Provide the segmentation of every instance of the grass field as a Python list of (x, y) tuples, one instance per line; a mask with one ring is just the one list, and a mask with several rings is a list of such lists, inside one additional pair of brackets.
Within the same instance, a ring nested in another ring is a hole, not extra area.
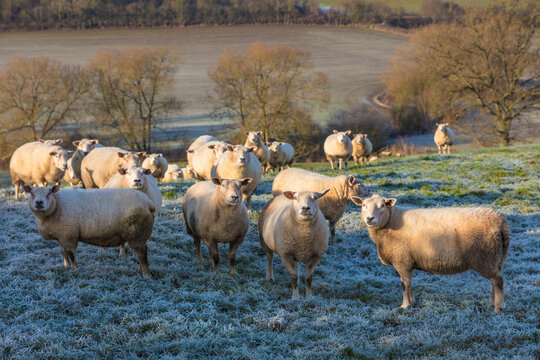
[[(138, 273), (136, 257), (129, 249), (127, 259), (118, 260), (117, 249), (106, 249), (80, 244), (77, 254), (80, 269), (74, 272), (64, 268), (57, 242), (43, 240), (37, 232), (35, 220), (24, 202), (13, 201), (13, 188), (0, 188), (0, 359), (90, 359), (121, 358), (170, 359), (174, 358), (255, 359), (372, 359), (395, 358), (454, 359), (537, 359), (540, 354), (538, 325), (540, 240), (539, 164), (540, 145), (456, 153), (443, 158), (435, 155), (387, 159), (349, 173), (358, 174), (372, 192), (397, 197), (400, 206), (455, 206), (480, 205), (495, 208), (508, 217), (512, 233), (510, 248), (504, 271), (506, 310), (496, 315), (488, 307), (491, 283), (474, 272), (444, 276), (416, 272), (413, 282), (417, 305), (407, 310), (401, 310), (401, 288), (399, 278), (392, 267), (383, 266), (377, 257), (375, 247), (361, 224), (359, 208), (352, 204), (338, 225), (337, 244), (329, 248), (313, 276), (314, 298), (290, 300), (289, 278), (279, 259), (275, 261), (275, 284), (264, 280), (266, 259), (258, 241), (256, 222), (260, 209), (270, 197), (272, 176), (267, 176), (257, 190), (249, 233), (237, 256), (237, 281), (228, 275), (224, 247), (220, 274), (216, 275), (196, 260), (193, 242), (186, 234), (181, 211), (182, 196), (191, 183), (162, 185), (164, 206), (148, 246), (152, 279), (142, 279)], [(299, 166), (330, 174), (328, 164), (314, 163)]]
[[(384, 4), (394, 9), (404, 9), (410, 12), (416, 12), (418, 13), (421, 9), (424, 0), (378, 0), (376, 1)], [(452, 0), (453, 3), (456, 3), (464, 7), (484, 6), (489, 4), (495, 2), (494, 0)], [(319, 3), (326, 6), (330, 6), (334, 4), (336, 0), (320, 0)]]

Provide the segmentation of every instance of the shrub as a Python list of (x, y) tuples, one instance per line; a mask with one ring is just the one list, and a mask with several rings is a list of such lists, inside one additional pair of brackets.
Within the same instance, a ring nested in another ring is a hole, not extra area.
[(409, 105), (405, 106), (395, 105), (391, 107), (392, 121), (394, 126), (399, 134), (406, 135), (417, 133), (422, 133), (432, 130), (434, 125), (433, 121), (419, 110), (417, 107)]

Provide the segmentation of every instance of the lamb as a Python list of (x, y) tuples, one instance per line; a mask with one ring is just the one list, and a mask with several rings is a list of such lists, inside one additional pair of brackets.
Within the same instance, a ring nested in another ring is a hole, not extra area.
[(193, 161), (192, 159), (194, 151), (201, 146), (210, 142), (216, 142), (219, 140), (218, 139), (212, 136), (208, 135), (204, 135), (200, 136), (191, 144), (187, 150), (187, 156), (188, 164), (192, 169), (193, 167)]
[(357, 165), (359, 161), (363, 164), (365, 163), (367, 164), (369, 156), (373, 150), (372, 142), (368, 139), (367, 134), (355, 134), (352, 142), (353, 144), (353, 151), (352, 155), (354, 160)]
[(194, 175), (189, 165), (183, 168), (175, 164), (169, 164), (167, 170), (165, 174), (161, 180), (162, 183), (168, 183), (174, 181), (181, 181), (185, 178), (193, 178)]
[(345, 211), (347, 204), (351, 201), (353, 196), (368, 196), (368, 189), (362, 184), (360, 180), (351, 175), (341, 175), (334, 177), (327, 176), (320, 174), (297, 168), (290, 168), (278, 174), (275, 178), (273, 183), (272, 192), (274, 196), (280, 195), (285, 191), (322, 191), (329, 188), (329, 193), (318, 201), (318, 205), (325, 218), (328, 219), (331, 239), (331, 243), (335, 244), (335, 230), (336, 224), (343, 215)]
[(262, 132), (258, 131), (252, 131), (250, 132), (244, 132), (247, 136), (246, 142), (245, 142), (244, 146), (250, 148), (248, 147), (253, 147), (254, 149), (253, 153), (261, 163), (263, 175), (265, 174), (268, 164), (270, 157), (270, 152), (267, 146), (262, 139)]
[(456, 139), (453, 131), (448, 127), (450, 123), (444, 123), (442, 124), (436, 123), (437, 129), (434, 136), (434, 141), (438, 148), (438, 153), (441, 154), (450, 154), (450, 146), (454, 144)]
[(268, 145), (270, 153), (270, 158), (266, 170), (272, 170), (277, 167), (281, 172), (286, 165), (288, 169), (292, 163), (294, 159), (295, 152), (293, 147), (289, 143), (281, 142), (274, 141)]
[(15, 198), (19, 200), (19, 191), (20, 187), (23, 183), (30, 184), (36, 184), (41, 186), (45, 186), (50, 182), (59, 184), (65, 173), (68, 167), (67, 163), (69, 151), (64, 150), (58, 146), (49, 145), (39, 142), (31, 142), (23, 145), (16, 149), (11, 158), (10, 163), (10, 171), (12, 182), (15, 188)]
[(243, 197), (242, 201), (247, 200), (247, 207), (248, 211), (251, 211), (251, 196), (262, 179), (262, 169), (259, 161), (253, 154), (253, 148), (247, 148), (241, 145), (231, 146), (233, 145), (227, 145), (227, 151), (219, 156), (212, 168), (212, 178), (216, 177), (224, 179), (238, 179), (251, 178), (252, 180), (248, 185), (242, 188)]
[(353, 196), (353, 202), (362, 207), (362, 219), (367, 227), (370, 237), (376, 245), (379, 258), (384, 265), (392, 265), (400, 275), (403, 288), (403, 299), (402, 308), (406, 308), (414, 302), (411, 284), (414, 268), (437, 274), (454, 274), (473, 270), (492, 281), (492, 292), (489, 305), (494, 306), (495, 312), (499, 312), (504, 308), (502, 268), (508, 252), (510, 237), (510, 231), (506, 218), (501, 214), (488, 208), (442, 208), (420, 209), (404, 209), (394, 206), (397, 200), (374, 195), (366, 200)]
[(67, 164), (67, 170), (65, 171), (64, 180), (73, 186), (78, 185), (80, 182), (80, 178), (78, 178), (74, 170), (72, 165), (73, 155), (72, 158), (68, 159)]
[[(95, 148), (102, 147), (104, 145), (99, 144), (99, 140), (95, 139), (89, 139), (83, 138), (83, 139), (71, 142), (76, 148), (76, 149), (71, 159), (71, 167), (76, 177), (80, 183), (81, 175), (81, 166), (83, 158), (91, 151)], [(67, 178), (66, 180), (71, 183)]]
[(227, 151), (227, 147), (229, 144), (219, 141), (212, 141), (201, 146), (194, 150), (188, 150), (188, 154), (191, 154), (191, 168), (194, 173), (197, 180), (210, 180), (212, 177), (212, 168), (218, 156)]
[(63, 139), (52, 139), (46, 140), (42, 139), (38, 139), (38, 142), (48, 145), (60, 145), (63, 141)]
[(96, 148), (83, 158), (81, 165), (81, 178), (84, 188), (88, 189), (93, 188), (103, 188), (110, 178), (116, 174), (119, 168), (141, 167), (140, 159), (147, 153), (143, 152), (137, 153), (131, 152), (115, 147), (103, 147)]
[(306, 287), (306, 298), (311, 296), (312, 273), (326, 251), (328, 244), (328, 229), (322, 213), (318, 207), (317, 200), (324, 196), (329, 190), (321, 192), (293, 192), (287, 191), (269, 201), (262, 210), (258, 221), (260, 242), (267, 256), (267, 265), (266, 280), (274, 281), (272, 265), (274, 251), (278, 254), (284, 265), (291, 275), (292, 293), (292, 299), (299, 298), (298, 281), (298, 261), (306, 263), (305, 275)]
[(201, 238), (209, 249), (209, 264), (213, 265), (214, 271), (218, 272), (218, 265), (220, 260), (217, 243), (229, 243), (229, 263), (231, 276), (235, 276), (235, 257), (238, 246), (243, 242), (249, 227), (249, 219), (246, 207), (242, 200), (242, 188), (249, 184), (253, 179), (247, 178), (240, 180), (229, 180), (212, 178), (212, 181), (199, 182), (190, 187), (185, 194), (182, 204), (187, 233), (193, 237), (198, 259), (201, 260)]
[(339, 160), (339, 169), (342, 170), (342, 163), (345, 162), (345, 169), (349, 168), (348, 167), (348, 160), (351, 156), (353, 151), (353, 146), (349, 137), (351, 131), (339, 132), (337, 130), (333, 130), (333, 134), (329, 135), (326, 139), (324, 143), (324, 151), (326, 155), (327, 160), (330, 162), (332, 170), (334, 170), (334, 161)]
[(147, 154), (141, 166), (152, 171), (152, 175), (158, 182), (164, 176), (168, 168), (168, 163), (161, 153), (157, 154)]
[(95, 189), (91, 190), (73, 189), (58, 191), (60, 186), (33, 188), (25, 184), (23, 189), (30, 194), (28, 202), (30, 208), (36, 219), (40, 235), (46, 240), (58, 240), (64, 260), (64, 266), (69, 267), (74, 270), (78, 268), (74, 253), (79, 242), (82, 242), (102, 247), (113, 247), (121, 245), (127, 242), (139, 258), (139, 269), (143, 276), (150, 276), (147, 258), (147, 248), (146, 243), (151, 236), (154, 220), (154, 206), (147, 196), (141, 192), (130, 189)]

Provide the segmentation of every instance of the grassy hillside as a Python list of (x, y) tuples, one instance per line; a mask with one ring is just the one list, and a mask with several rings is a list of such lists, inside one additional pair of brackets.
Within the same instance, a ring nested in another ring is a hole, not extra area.
[[(256, 191), (250, 231), (237, 253), (237, 281), (229, 276), (225, 247), (221, 248), (221, 271), (217, 276), (196, 260), (193, 242), (186, 234), (181, 211), (182, 196), (191, 183), (163, 185), (164, 207), (149, 243), (149, 261), (153, 276), (144, 280), (138, 275), (136, 256), (129, 249), (126, 261), (117, 259), (118, 249), (106, 249), (80, 244), (76, 255), (81, 269), (75, 272), (64, 269), (57, 242), (43, 240), (37, 232), (35, 221), (25, 202), (14, 202), (12, 188), (0, 188), (0, 352), (0, 358), (111, 358), (332, 359), (338, 358), (373, 359), (400, 357), (420, 357), (429, 359), (508, 358), (535, 359), (539, 353), (538, 305), (540, 301), (538, 263), (540, 259), (539, 145), (458, 153), (442, 157), (435, 155), (388, 159), (349, 172), (359, 175), (372, 192), (397, 197), (400, 206), (488, 206), (503, 212), (508, 218), (513, 233), (504, 271), (506, 310), (496, 315), (487, 308), (492, 283), (473, 272), (445, 277), (416, 271), (413, 283), (417, 303), (412, 309), (400, 310), (402, 292), (399, 278), (392, 267), (383, 266), (377, 257), (375, 246), (361, 224), (359, 208), (351, 204), (338, 226), (338, 244), (330, 246), (313, 276), (314, 298), (291, 300), (289, 277), (280, 260), (275, 260), (275, 283), (265, 282), (266, 259), (259, 243), (256, 222), (260, 209), (270, 197), (272, 176), (267, 176)], [(298, 166), (329, 174), (329, 164), (298, 164)], [(208, 251), (203, 245), (203, 257)]]
[[(377, 1), (395, 9), (404, 9), (410, 12), (419, 12), (423, 4), (424, 0), (377, 0)], [(452, 2), (456, 3), (464, 7), (484, 6), (490, 3), (495, 2), (494, 0), (452, 0)], [(330, 6), (334, 4), (336, 0), (321, 0), (318, 2), (323, 5)]]

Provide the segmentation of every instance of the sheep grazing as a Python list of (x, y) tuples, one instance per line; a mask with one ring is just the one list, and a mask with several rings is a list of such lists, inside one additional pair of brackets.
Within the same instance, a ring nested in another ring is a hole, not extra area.
[(145, 152), (134, 153), (115, 147), (102, 147), (96, 148), (83, 158), (81, 165), (81, 178), (83, 185), (86, 189), (95, 188), (103, 188), (110, 178), (116, 174), (119, 168), (141, 167), (141, 159), (145, 154)]
[(116, 247), (127, 242), (139, 258), (139, 269), (143, 276), (150, 276), (147, 258), (147, 248), (146, 243), (151, 236), (154, 220), (154, 206), (145, 194), (129, 189), (95, 189), (91, 190), (73, 189), (58, 191), (60, 186), (33, 188), (25, 184), (23, 189), (30, 194), (28, 202), (30, 209), (35, 216), (40, 234), (45, 240), (57, 240), (61, 248), (65, 266), (74, 270), (78, 268), (74, 254), (79, 242), (82, 242), (102, 247)]
[(168, 163), (161, 153), (157, 154), (147, 154), (141, 166), (152, 171), (152, 175), (158, 182), (164, 176), (168, 168)]
[(450, 146), (454, 144), (456, 139), (453, 131), (448, 127), (450, 123), (444, 123), (442, 124), (436, 123), (437, 129), (434, 136), (434, 141), (438, 148), (438, 154), (450, 154)]
[(242, 188), (249, 184), (253, 179), (247, 178), (240, 180), (229, 180), (214, 178), (210, 181), (199, 182), (190, 187), (185, 194), (182, 204), (187, 233), (193, 237), (196, 248), (198, 259), (201, 260), (201, 239), (209, 247), (209, 263), (213, 265), (214, 271), (218, 272), (218, 265), (220, 260), (217, 243), (229, 243), (229, 257), (230, 274), (235, 276), (235, 257), (238, 246), (243, 242), (249, 227), (249, 219), (246, 207), (242, 200)]
[(188, 154), (191, 154), (191, 168), (197, 180), (210, 180), (212, 177), (212, 168), (218, 156), (227, 151), (227, 147), (229, 144), (219, 141), (211, 141), (193, 150), (188, 150)]
[(193, 178), (194, 175), (189, 165), (183, 168), (175, 164), (169, 164), (167, 170), (165, 174), (161, 180), (162, 183), (167, 183), (175, 181), (181, 181), (186, 178)]
[(289, 143), (281, 142), (274, 141), (268, 145), (270, 153), (270, 158), (267, 167), (266, 171), (271, 170), (273, 171), (276, 167), (281, 171), (286, 165), (288, 169), (294, 160), (295, 151), (293, 147)]
[[(76, 149), (71, 159), (71, 164), (70, 166), (73, 170), (73, 172), (80, 183), (81, 175), (81, 166), (83, 158), (91, 151), (95, 148), (102, 147), (104, 145), (99, 144), (99, 140), (95, 139), (87, 139), (85, 138), (80, 140), (74, 141), (72, 143), (76, 148)], [(66, 179), (70, 183), (72, 182)]]
[(363, 197), (368, 195), (368, 189), (362, 184), (360, 180), (351, 175), (343, 175), (332, 177), (297, 168), (290, 168), (278, 174), (275, 178), (273, 183), (272, 192), (274, 196), (279, 195), (286, 191), (323, 191), (329, 188), (329, 193), (318, 200), (318, 205), (325, 218), (328, 220), (329, 224), (331, 243), (335, 244), (335, 229), (337, 221), (342, 217), (345, 211), (347, 204), (351, 201), (353, 196), (359, 196)]
[(52, 139), (46, 140), (42, 139), (38, 139), (38, 142), (48, 145), (60, 145), (63, 141), (63, 139)]
[(239, 180), (246, 178), (250, 178), (253, 180), (246, 186), (242, 187), (243, 201), (247, 199), (247, 203), (246, 203), (248, 211), (251, 211), (251, 196), (262, 179), (262, 169), (259, 161), (253, 154), (253, 148), (247, 148), (241, 145), (231, 146), (233, 145), (227, 145), (227, 151), (218, 157), (212, 170), (212, 178), (233, 179)]
[(78, 178), (74, 170), (72, 165), (73, 155), (72, 158), (68, 159), (67, 164), (67, 170), (65, 171), (64, 180), (73, 186), (78, 185), (80, 182), (80, 178)]
[(218, 139), (212, 136), (208, 135), (202, 135), (197, 138), (189, 147), (186, 151), (187, 151), (187, 156), (188, 164), (192, 169), (193, 167), (193, 161), (192, 156), (193, 158), (194, 151), (203, 145), (212, 142), (216, 141), (217, 143)]
[(22, 184), (36, 184), (41, 186), (45, 186), (49, 183), (59, 183), (63, 178), (68, 167), (68, 154), (72, 151), (67, 151), (58, 146), (49, 145), (39, 142), (31, 142), (23, 145), (16, 149), (11, 158), (10, 163), (10, 173), (13, 184), (15, 188), (15, 198), (19, 200), (19, 189)]
[(334, 162), (339, 160), (339, 169), (342, 170), (342, 163), (344, 162), (346, 170), (348, 167), (348, 160), (351, 156), (353, 151), (353, 146), (351, 141), (348, 135), (352, 134), (350, 130), (343, 132), (338, 132), (337, 130), (333, 130), (333, 134), (329, 135), (326, 139), (324, 143), (324, 150), (327, 160), (330, 162), (332, 170), (334, 170)]
[(368, 139), (367, 134), (356, 134), (352, 140), (353, 146), (353, 151), (352, 155), (355, 162), (357, 165), (359, 161), (363, 164), (365, 163), (367, 164), (369, 156), (373, 150), (372, 142)]
[(252, 131), (250, 132), (244, 132), (247, 136), (246, 142), (245, 142), (244, 146), (250, 148), (250, 147), (254, 148), (253, 154), (255, 155), (261, 164), (262, 168), (263, 174), (264, 175), (270, 159), (270, 153), (269, 149), (262, 139), (262, 132), (258, 131)]
[(311, 296), (312, 273), (326, 251), (328, 244), (328, 229), (322, 213), (318, 208), (317, 200), (324, 196), (329, 190), (321, 192), (293, 192), (287, 191), (269, 201), (262, 210), (258, 221), (260, 242), (267, 256), (267, 266), (266, 279), (274, 281), (272, 265), (274, 251), (278, 254), (284, 265), (291, 275), (292, 299), (299, 298), (298, 281), (298, 261), (305, 262), (306, 297)]
[(383, 265), (392, 265), (400, 275), (403, 288), (403, 299), (402, 308), (406, 308), (414, 302), (411, 284), (414, 268), (437, 274), (454, 274), (472, 270), (491, 280), (493, 288), (489, 304), (498, 312), (504, 308), (502, 268), (508, 252), (510, 237), (510, 231), (506, 218), (501, 214), (488, 208), (442, 208), (420, 209), (404, 209), (394, 206), (397, 199), (386, 199), (376, 194), (365, 200), (353, 196), (353, 202), (362, 207), (362, 219), (367, 227), (370, 236), (377, 247), (378, 255)]

